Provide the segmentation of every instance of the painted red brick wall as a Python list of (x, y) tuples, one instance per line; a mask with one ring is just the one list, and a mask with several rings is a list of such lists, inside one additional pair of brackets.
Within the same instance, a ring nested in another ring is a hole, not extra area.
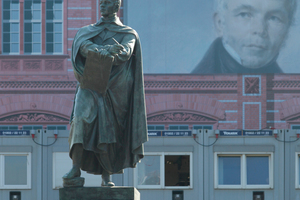
[[(150, 124), (163, 124), (167, 126), (174, 124), (187, 124), (191, 127), (195, 124), (213, 125), (214, 129), (257, 129), (271, 126), (277, 128), (289, 128), (294, 124), (300, 124), (300, 81), (300, 75), (258, 75), (254, 76), (244, 75), (191, 75), (187, 74), (179, 75), (158, 74), (156, 75), (145, 75), (145, 89), (148, 119)], [(21, 55), (6, 55), (0, 55), (0, 125), (7, 124), (44, 124), (68, 124), (68, 119), (71, 113), (76, 83), (73, 73), (70, 59), (73, 39), (79, 28), (97, 21), (97, 1), (93, 0), (64, 0), (64, 55), (45, 55), (45, 23), (42, 24), (42, 33), (43, 37), (42, 48), (42, 55)], [(49, 115), (48, 121), (27, 121), (25, 116), (31, 116), (35, 113), (41, 115)], [(42, 0), (42, 11), (45, 12), (45, 0)], [(23, 34), (21, 34), (21, 47), (23, 42)], [(118, 13), (122, 17), (123, 9)], [(0, 38), (0, 52), (2, 47)], [(0, 13), (0, 21), (3, 14)], [(44, 20), (46, 15), (42, 15)]]

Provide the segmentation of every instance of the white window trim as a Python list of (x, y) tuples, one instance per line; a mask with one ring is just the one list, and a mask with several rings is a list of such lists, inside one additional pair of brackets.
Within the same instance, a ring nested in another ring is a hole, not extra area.
[(299, 167), (300, 152), (296, 152), (295, 155), (295, 177), (296, 175), (295, 180), (295, 187), (296, 189), (300, 189), (300, 185), (299, 180), (300, 182), (299, 177), (299, 172), (300, 174), (299, 169), (300, 165)]
[[(192, 189), (193, 187), (193, 153), (191, 152), (162, 152), (157, 153), (152, 152), (150, 153), (145, 153), (145, 156), (160, 156), (160, 175), (161, 179), (160, 180), (160, 185), (138, 185), (138, 165), (134, 170), (134, 186), (139, 189), (173, 189), (171, 190), (178, 189)], [(190, 186), (165, 186), (165, 171), (164, 160), (166, 155), (189, 155), (190, 157)]]
[[(24, 153), (16, 152), (0, 152), (0, 173), (2, 178), (0, 178), (0, 190), (3, 189), (31, 189), (31, 153), (29, 152)], [(4, 165), (4, 156), (25, 156), (23, 155), (27, 155), (27, 185), (4, 185), (5, 172)]]
[[(214, 155), (214, 188), (217, 189), (273, 189), (273, 178), (274, 178), (273, 174), (274, 165), (273, 152), (243, 152), (239, 153), (235, 152), (215, 152)], [(239, 185), (219, 185), (218, 182), (218, 157), (219, 155), (226, 156), (240, 156), (241, 158), (241, 184)], [(269, 185), (249, 185), (247, 184), (246, 157), (249, 156), (268, 156), (269, 158)]]

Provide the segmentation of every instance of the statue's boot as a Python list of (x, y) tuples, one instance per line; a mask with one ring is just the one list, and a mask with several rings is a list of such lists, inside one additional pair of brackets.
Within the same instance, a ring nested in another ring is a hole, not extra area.
[(71, 155), (72, 157), (73, 165), (71, 170), (62, 177), (65, 179), (70, 179), (74, 178), (79, 177), (81, 176), (80, 165), (81, 167), (82, 159), (83, 149), (82, 144), (74, 144), (74, 147), (73, 145)]
[(111, 187), (116, 185), (110, 180), (110, 176), (109, 171), (108, 173), (105, 169), (102, 174), (102, 182), (101, 186), (107, 187)]

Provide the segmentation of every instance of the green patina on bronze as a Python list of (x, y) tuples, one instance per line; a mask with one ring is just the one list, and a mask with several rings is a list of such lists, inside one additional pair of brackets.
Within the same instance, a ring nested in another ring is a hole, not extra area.
[[(144, 154), (143, 149), (143, 143), (147, 141), (147, 129), (143, 79), (142, 60), (142, 55), (140, 41), (137, 33), (131, 28), (122, 24), (118, 18), (115, 16), (102, 18), (97, 23), (81, 28), (75, 36), (72, 48), (72, 60), (75, 76), (80, 84), (82, 81), (86, 64), (89, 58), (86, 54), (91, 51), (96, 51), (99, 55), (99, 59), (106, 63), (111, 62), (111, 70), (106, 88), (106, 92), (102, 93), (86, 88), (82, 89), (78, 83), (71, 119), (71, 125), (69, 141), (71, 159), (74, 144), (82, 144), (83, 149), (82, 160), (79, 167), (83, 170), (93, 174), (101, 174), (105, 170), (111, 174), (116, 173), (122, 173), (124, 168), (135, 167)], [(116, 42), (124, 46), (127, 50), (113, 56), (103, 56)], [(103, 68), (101, 61), (98, 66)], [(98, 56), (94, 52), (93, 56)]]

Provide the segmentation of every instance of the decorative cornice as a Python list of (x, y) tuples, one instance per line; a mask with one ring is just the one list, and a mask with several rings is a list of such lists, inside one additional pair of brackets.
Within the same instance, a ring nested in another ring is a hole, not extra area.
[(145, 81), (144, 85), (146, 90), (149, 89), (208, 89), (212, 90), (213, 89), (222, 89), (224, 90), (228, 89), (232, 90), (233, 89), (237, 89), (237, 81)]
[(23, 113), (21, 114), (17, 114), (8, 116), (1, 118), (0, 119), (1, 122), (18, 122), (22, 123), (27, 122), (67, 122), (70, 120), (59, 116), (58, 116), (50, 114), (40, 113)]
[(295, 89), (299, 90), (300, 88), (300, 81), (296, 80), (273, 80), (275, 81), (271, 81), (267, 83), (267, 87), (270, 88), (277, 89), (275, 90), (282, 89), (291, 89), (291, 90)]
[(212, 118), (198, 114), (191, 113), (185, 112), (174, 112), (172, 113), (166, 113), (160, 114), (153, 116), (148, 117), (147, 120), (149, 122), (216, 122), (216, 120)]
[(6, 59), (11, 59), (15, 60), (22, 59), (65, 59), (71, 57), (67, 54), (55, 55), (49, 55), (51, 54), (47, 55), (44, 54), (40, 55), (12, 55), (0, 54), (0, 58), (1, 60)]
[[(173, 89), (186, 90), (194, 90), (192, 89), (201, 90), (237, 90), (237, 81), (144, 81), (145, 90), (169, 90)], [(78, 81), (0, 81), (0, 90), (19, 89), (75, 89)], [(267, 84), (268, 88), (272, 88), (278, 90), (285, 89), (296, 90), (300, 90), (300, 81), (272, 81)]]
[(75, 89), (77, 84), (77, 81), (0, 81), (0, 90), (17, 89)]

